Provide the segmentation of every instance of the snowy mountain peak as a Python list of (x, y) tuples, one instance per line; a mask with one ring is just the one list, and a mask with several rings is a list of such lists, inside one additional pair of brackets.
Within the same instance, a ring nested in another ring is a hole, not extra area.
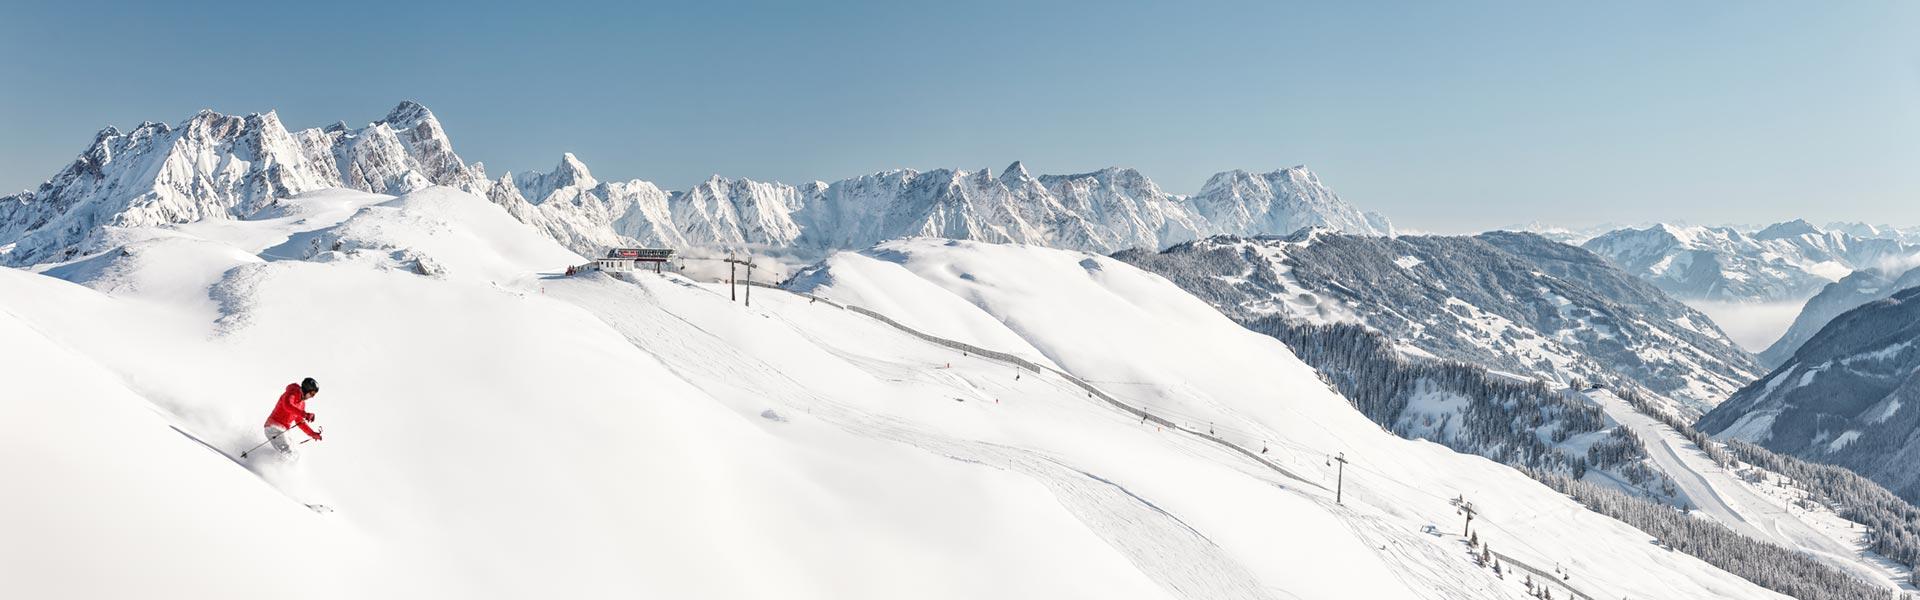
[(1271, 180), (1282, 179), (1302, 184), (1321, 186), (1319, 176), (1303, 165), (1297, 165), (1264, 174), (1265, 178)]
[(92, 250), (103, 239), (104, 227), (137, 227), (243, 217), (284, 197), (337, 186), (394, 195), (436, 184), (476, 189), (486, 182), (455, 155), (441, 126), (424, 107), (407, 101), (388, 114), (387, 119), (357, 130), (336, 127), (289, 132), (274, 111), (236, 116), (203, 109), (175, 126), (149, 121), (125, 133), (111, 127), (101, 130), (87, 150), (36, 190), (8, 197), (0, 207), (0, 247), (13, 246), (0, 259), (2, 264), (21, 265), (61, 260)]
[(432, 112), (420, 103), (410, 100), (403, 100), (393, 108), (383, 120), (383, 122), (394, 124), (396, 128), (410, 127), (416, 124), (429, 121), (438, 122)]
[(180, 130), (186, 133), (189, 138), (206, 139), (229, 139), (255, 132), (262, 128), (270, 126), (279, 126), (278, 119), (269, 113), (267, 118), (258, 113), (250, 113), (243, 116), (225, 115), (207, 109), (203, 109), (182, 124)]
[(995, 181), (990, 168), (981, 168), (981, 169), (970, 171), (955, 171), (956, 179), (963, 178), (968, 178), (970, 184), (979, 187), (984, 187), (990, 185)]
[(417, 170), (433, 184), (453, 186), (471, 191), (482, 191), (485, 186), (485, 176), (475, 172), (454, 152), (451, 142), (437, 118), (425, 107), (411, 100), (400, 102), (381, 122), (374, 124), (389, 126), (405, 148), (407, 157), (412, 159), (412, 168)]
[(1107, 179), (1117, 185), (1140, 188), (1144, 190), (1150, 190), (1155, 193), (1160, 192), (1160, 188), (1150, 179), (1138, 171), (1132, 168), (1110, 167), (1098, 172), (1097, 176)]
[(547, 172), (530, 171), (521, 173), (509, 173), (493, 184), (496, 192), (510, 192), (527, 202), (537, 205), (542, 204), (559, 195), (563, 195), (578, 200), (581, 193), (599, 186), (600, 182), (593, 176), (587, 166), (570, 152), (564, 153), (553, 169)]
[(586, 166), (571, 152), (566, 152), (555, 169), (549, 175), (556, 186), (569, 186), (592, 187), (598, 184)]
[(830, 183), (815, 182), (799, 186), (715, 177), (686, 192), (671, 195), (642, 180), (606, 182), (597, 179), (578, 157), (565, 153), (551, 172), (515, 172), (490, 180), (480, 164), (463, 161), (434, 113), (416, 101), (402, 101), (381, 119), (356, 129), (339, 122), (320, 128), (289, 132), (274, 112), (236, 117), (203, 110), (174, 126), (149, 122), (129, 132), (107, 127), (69, 168), (38, 191), (8, 197), (0, 206), (0, 247), (13, 246), (0, 262), (21, 266), (62, 259), (93, 250), (102, 226), (144, 226), (246, 216), (280, 198), (333, 186), (397, 196), (436, 184), (453, 187), (490, 199), (516, 217), (584, 254), (608, 245), (659, 244), (690, 247), (785, 246), (810, 254), (920, 235), (1044, 245), (1105, 252), (1138, 247), (1158, 248), (1212, 234), (1284, 234), (1306, 227), (1323, 227), (1364, 235), (1392, 235), (1391, 225), (1382, 217), (1352, 208), (1303, 166), (1257, 174), (1239, 170), (1215, 176), (1201, 195), (1170, 195), (1134, 169), (1112, 167), (1080, 175), (1036, 175), (1018, 160), (1003, 169), (897, 169)]
[(1243, 182), (1254, 178), (1250, 173), (1242, 169), (1235, 169), (1217, 173), (1212, 176), (1202, 185), (1201, 193), (1206, 193), (1210, 191), (1229, 187), (1239, 182)]
[(1001, 181), (1011, 188), (1016, 187), (1034, 179), (1021, 161), (1016, 160), (1007, 166), (1002, 172), (1000, 176)]
[(1691, 243), (1694, 238), (1694, 229), (1663, 222), (1657, 223), (1639, 231), (1644, 232), (1652, 237), (1667, 239), (1679, 243)]
[(1357, 210), (1324, 185), (1318, 176), (1302, 165), (1257, 175), (1244, 170), (1222, 172), (1211, 177), (1190, 200), (1203, 218), (1219, 232), (1238, 235), (1283, 234), (1307, 227), (1322, 226), (1364, 235), (1393, 235), (1391, 224), (1383, 217)]
[(1764, 240), (1777, 239), (1807, 235), (1825, 235), (1822, 230), (1803, 219), (1795, 219), (1790, 221), (1778, 223), (1767, 227), (1754, 234), (1753, 237)]
[(1320, 185), (1319, 177), (1302, 164), (1263, 173), (1256, 173), (1243, 169), (1235, 169), (1218, 173), (1211, 177), (1202, 187), (1203, 195), (1210, 189), (1234, 186), (1272, 186), (1285, 182), (1297, 185)]
[[(127, 133), (130, 135), (146, 132), (149, 134), (163, 134), (170, 133), (173, 129), (172, 125), (162, 122), (148, 121), (144, 121)], [(109, 129), (115, 129), (110, 126)]]

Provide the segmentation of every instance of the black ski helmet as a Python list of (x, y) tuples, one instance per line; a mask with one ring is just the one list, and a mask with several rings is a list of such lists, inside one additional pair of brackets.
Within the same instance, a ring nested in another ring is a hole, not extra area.
[(310, 394), (318, 393), (319, 389), (316, 380), (310, 377), (307, 377), (301, 383), (301, 389), (303, 393)]

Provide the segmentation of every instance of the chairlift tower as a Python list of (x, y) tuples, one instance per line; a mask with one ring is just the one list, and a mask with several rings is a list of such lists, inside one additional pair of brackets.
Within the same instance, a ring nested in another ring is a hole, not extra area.
[(735, 269), (739, 266), (744, 266), (746, 270), (746, 283), (745, 306), (751, 306), (752, 271), (757, 264), (751, 260), (750, 254), (748, 260), (740, 260), (730, 256), (724, 261), (730, 264), (729, 270), (730, 274), (729, 279), (730, 299), (739, 299), (735, 291)]

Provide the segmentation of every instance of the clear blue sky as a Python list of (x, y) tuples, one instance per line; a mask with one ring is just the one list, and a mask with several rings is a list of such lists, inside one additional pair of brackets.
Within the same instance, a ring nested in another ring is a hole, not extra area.
[(417, 99), (438, 113), (464, 158), (487, 163), (489, 172), (551, 168), (562, 151), (574, 151), (603, 179), (643, 178), (677, 189), (713, 173), (792, 182), (846, 177), (890, 168), (1001, 167), (1018, 158), (1036, 172), (1069, 173), (1116, 165), (1137, 167), (1171, 192), (1193, 192), (1214, 171), (1309, 165), (1346, 198), (1415, 229), (1455, 232), (1535, 220), (1574, 224), (1613, 221), (1757, 222), (1795, 217), (1920, 224), (1920, 3), (1374, 3), (1320, 2), (1031, 4), (987, 2), (869, 3), (457, 3), (409, 6), (382, 2), (46, 3), (10, 1), (0, 9), (0, 189), (32, 188), (73, 158), (102, 126), (183, 119), (202, 107), (235, 114), (276, 109), (292, 127), (371, 122), (401, 99)]

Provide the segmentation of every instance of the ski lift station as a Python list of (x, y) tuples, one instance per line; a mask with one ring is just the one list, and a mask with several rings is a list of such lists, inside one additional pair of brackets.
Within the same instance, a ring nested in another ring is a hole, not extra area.
[[(613, 248), (608, 251), (605, 257), (597, 258), (588, 268), (613, 273), (625, 273), (637, 270), (642, 263), (652, 263), (656, 273), (661, 272), (661, 265), (671, 260), (675, 254), (675, 250), (668, 248)], [(569, 275), (575, 270), (569, 268)]]

